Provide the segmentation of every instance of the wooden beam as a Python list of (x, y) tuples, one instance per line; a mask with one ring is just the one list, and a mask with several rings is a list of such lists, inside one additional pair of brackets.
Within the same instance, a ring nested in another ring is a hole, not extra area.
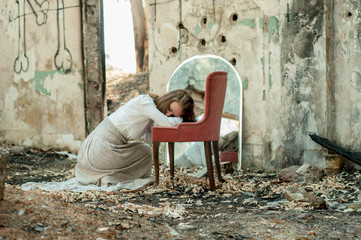
[(103, 14), (102, 1), (100, 0), (82, 0), (82, 32), (83, 54), (84, 99), (85, 103), (85, 111), (86, 135), (96, 128), (106, 115), (106, 93), (105, 88), (106, 84), (105, 63)]

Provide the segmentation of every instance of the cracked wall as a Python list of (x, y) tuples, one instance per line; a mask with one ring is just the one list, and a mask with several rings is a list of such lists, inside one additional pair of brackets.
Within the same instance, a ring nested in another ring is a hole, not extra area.
[(80, 1), (63, 0), (51, 1), (47, 0), (39, 1), (10, 0), (0, 2), (0, 13), (1, 45), (0, 68), (2, 73), (0, 83), (0, 140), (8, 143), (29, 145), (33, 147), (63, 149), (76, 153), (85, 135), (82, 53)]
[(295, 164), (309, 163), (322, 167), (327, 150), (314, 143), (307, 134), (314, 132), (356, 152), (361, 152), (360, 135), (361, 131), (360, 122), (360, 75), (360, 27), (361, 21), (359, 1), (349, 0), (341, 2), (320, 0), (306, 1), (283, 0), (279, 1), (245, 0), (239, 1), (232, 0), (222, 1), (153, 1), (148, 1), (149, 35), (150, 89), (159, 93), (166, 91), (168, 80), (178, 65), (183, 61), (196, 55), (211, 54), (219, 56), (227, 60), (235, 67), (243, 82), (243, 148), (242, 167), (247, 168), (272, 170)]

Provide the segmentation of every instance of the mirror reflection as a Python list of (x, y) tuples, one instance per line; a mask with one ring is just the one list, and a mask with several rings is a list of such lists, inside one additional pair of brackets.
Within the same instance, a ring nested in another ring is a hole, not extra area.
[[(178, 89), (186, 89), (191, 93), (195, 103), (195, 111), (199, 121), (202, 117), (204, 106), (204, 102), (205, 84), (208, 74), (215, 71), (226, 71), (228, 76), (226, 94), (221, 125), (219, 147), (221, 152), (237, 152), (238, 158), (238, 167), (240, 167), (241, 151), (239, 151), (241, 145), (242, 121), (242, 101), (241, 80), (236, 70), (229, 62), (222, 58), (214, 55), (200, 55), (188, 59), (183, 62), (176, 68), (168, 82), (167, 91)], [(203, 142), (196, 142), (192, 143), (175, 143), (175, 165), (185, 167), (206, 166)]]

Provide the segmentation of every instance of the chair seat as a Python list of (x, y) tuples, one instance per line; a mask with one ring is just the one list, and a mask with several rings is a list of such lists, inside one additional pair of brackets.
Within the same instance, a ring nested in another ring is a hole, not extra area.
[(179, 142), (180, 138), (179, 129), (178, 127), (164, 127), (154, 126), (156, 127), (152, 127), (152, 141), (165, 142)]
[(194, 142), (215, 141), (219, 141), (219, 131), (215, 130), (208, 124), (207, 119), (202, 119), (201, 121), (193, 123), (182, 123), (174, 127), (168, 127), (156, 126), (152, 128), (152, 140), (162, 142)]

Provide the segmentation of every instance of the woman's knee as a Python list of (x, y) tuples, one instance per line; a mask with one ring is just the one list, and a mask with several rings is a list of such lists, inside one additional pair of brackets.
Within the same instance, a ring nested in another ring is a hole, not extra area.
[(142, 146), (144, 153), (146, 156), (150, 156), (151, 158), (152, 154), (152, 147), (151, 146), (147, 144), (143, 144)]

